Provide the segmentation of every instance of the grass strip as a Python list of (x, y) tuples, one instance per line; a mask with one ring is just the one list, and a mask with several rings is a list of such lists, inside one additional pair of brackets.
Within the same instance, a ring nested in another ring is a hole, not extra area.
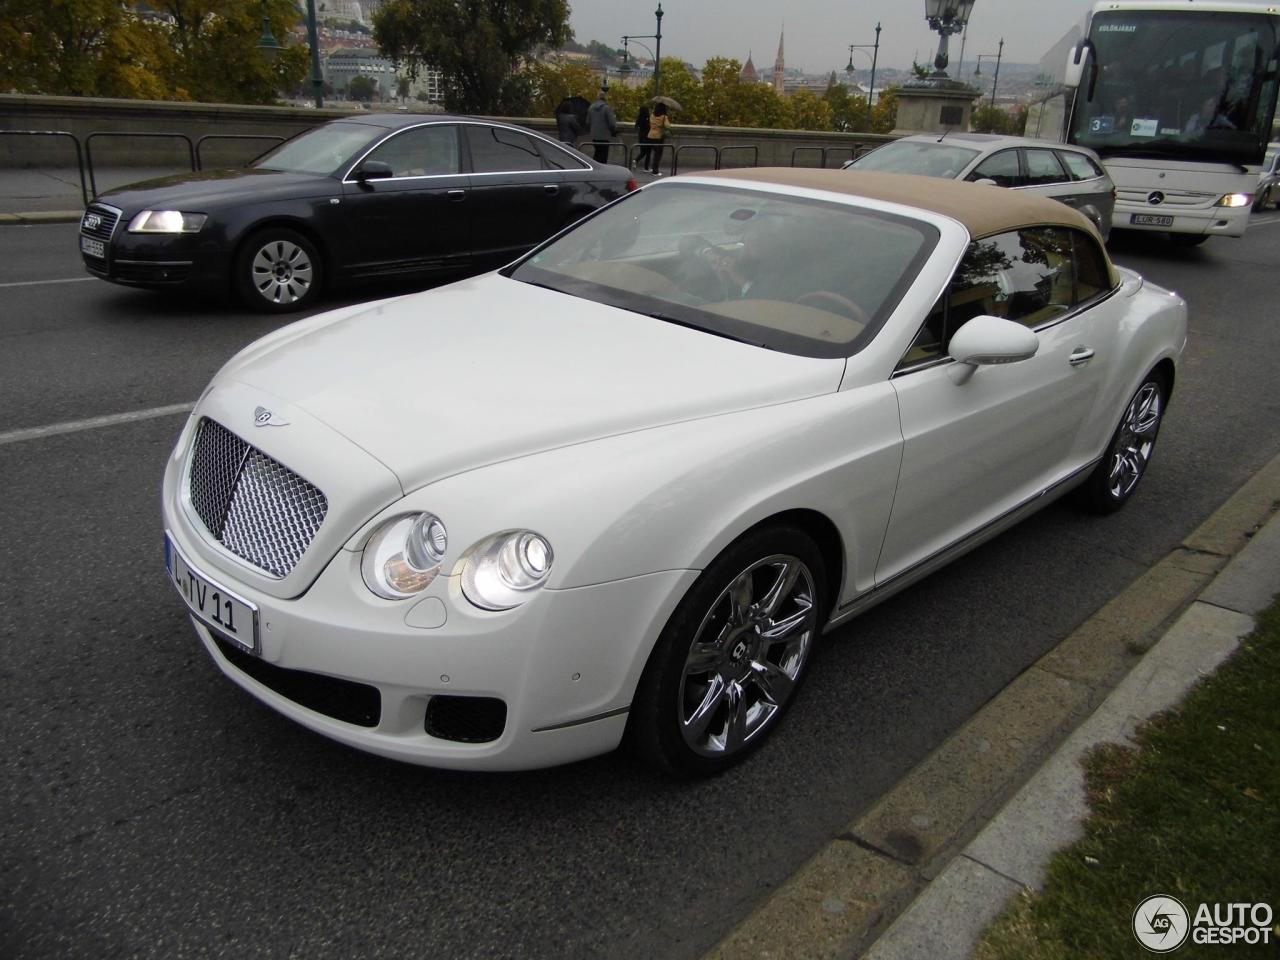
[(1134, 747), (1106, 744), (1094, 749), (1084, 760), (1086, 789), (1091, 809), (1082, 839), (1052, 857), (1041, 893), (1020, 895), (988, 929), (972, 955), (978, 960), (1079, 960), (1151, 956), (1135, 939), (1130, 922), (1135, 908), (1145, 897), (1163, 893), (1178, 898), (1194, 916), (1198, 904), (1267, 902), (1277, 912), (1270, 945), (1184, 943), (1174, 957), (1215, 957), (1235, 960), (1255, 956), (1280, 957), (1280, 606), (1278, 602), (1260, 617), (1257, 629), (1217, 671), (1194, 688), (1179, 706), (1153, 718), (1138, 730)]

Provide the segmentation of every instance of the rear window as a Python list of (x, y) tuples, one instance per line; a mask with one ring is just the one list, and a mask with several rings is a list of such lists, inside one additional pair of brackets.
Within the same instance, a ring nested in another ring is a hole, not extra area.
[(1077, 181), (1098, 178), (1103, 176), (1103, 171), (1091, 158), (1086, 155), (1070, 151), (1059, 151), (1058, 155), (1071, 174), (1073, 180)]
[(956, 178), (978, 155), (978, 151), (945, 143), (910, 141), (896, 141), (879, 148), (857, 159), (851, 166), (860, 171), (875, 171), (930, 176), (944, 178)]
[(914, 280), (938, 241), (937, 229), (925, 222), (845, 203), (820, 201), (748, 189), (673, 182), (634, 193), (587, 219), (510, 270), (512, 278), (773, 350), (815, 357), (849, 357), (870, 341)]

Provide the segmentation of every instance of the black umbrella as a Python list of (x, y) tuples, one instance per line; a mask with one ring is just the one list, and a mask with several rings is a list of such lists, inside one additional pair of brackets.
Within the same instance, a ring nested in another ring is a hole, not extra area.
[(585, 129), (590, 102), (580, 96), (571, 96), (563, 99), (557, 106), (555, 110), (556, 115), (567, 113), (573, 114), (578, 120), (580, 125)]

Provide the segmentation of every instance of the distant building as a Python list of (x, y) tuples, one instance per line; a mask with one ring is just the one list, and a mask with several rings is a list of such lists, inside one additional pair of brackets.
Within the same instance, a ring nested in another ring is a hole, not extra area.
[(366, 23), (364, 12), (361, 3), (356, 0), (322, 0), (317, 5), (317, 20), (322, 22), (331, 21)]
[(756, 68), (753, 62), (750, 50), (745, 64), (740, 72), (739, 77), (741, 81), (754, 83), (759, 81), (759, 77)]
[[(396, 71), (393, 61), (370, 50), (358, 48), (337, 49), (324, 59), (322, 66), (323, 78), (342, 96), (355, 76), (365, 76), (377, 82), (379, 99), (392, 100), (396, 98), (401, 75)], [(427, 102), (438, 103), (443, 101), (442, 73), (433, 68), (420, 68), (418, 78), (410, 83), (409, 95), (412, 100), (424, 95)]]

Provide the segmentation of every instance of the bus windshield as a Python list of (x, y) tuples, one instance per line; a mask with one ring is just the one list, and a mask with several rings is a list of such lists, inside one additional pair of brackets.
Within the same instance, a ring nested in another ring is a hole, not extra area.
[(1069, 141), (1095, 149), (1102, 156), (1139, 156), (1254, 164), (1260, 161), (1267, 143), (1276, 100), (1277, 42), (1276, 18), (1260, 13), (1143, 10), (1139, 11), (1100, 11), (1093, 17), (1090, 32), (1096, 73), (1080, 85), (1072, 118)]

